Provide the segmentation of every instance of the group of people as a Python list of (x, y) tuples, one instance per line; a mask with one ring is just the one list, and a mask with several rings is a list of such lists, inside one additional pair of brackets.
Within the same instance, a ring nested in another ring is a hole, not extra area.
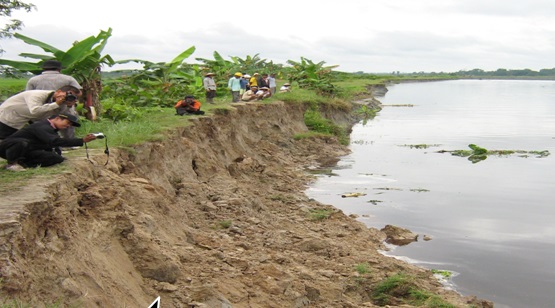
[(63, 162), (64, 158), (61, 154), (61, 147), (73, 147), (80, 146), (96, 138), (92, 133), (82, 138), (75, 138), (74, 127), (80, 126), (79, 119), (75, 106), (81, 94), (81, 86), (73, 77), (61, 73), (62, 66), (60, 62), (55, 60), (47, 60), (43, 62), (42, 73), (29, 79), (26, 86), (26, 90), (10, 97), (0, 105), (0, 156), (8, 161), (5, 169), (13, 171), (22, 171), (26, 168), (41, 166), (45, 167)]
[[(232, 102), (260, 100), (270, 97), (277, 92), (277, 86), (275, 76), (275, 74), (263, 74), (255, 73), (251, 76), (237, 71), (228, 81), (228, 89), (230, 90), (232, 97)], [(213, 99), (216, 95), (217, 84), (214, 80), (215, 73), (207, 73), (202, 83), (206, 93), (206, 102), (210, 104), (214, 103)], [(286, 83), (280, 88), (279, 92), (290, 92), (290, 83)]]

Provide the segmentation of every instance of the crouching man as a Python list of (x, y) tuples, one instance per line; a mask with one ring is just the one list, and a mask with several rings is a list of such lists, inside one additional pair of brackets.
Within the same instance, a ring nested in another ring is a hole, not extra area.
[(5, 169), (13, 171), (24, 171), (26, 167), (46, 167), (64, 162), (64, 157), (55, 151), (58, 147), (67, 147), (80, 146), (97, 138), (93, 134), (89, 134), (82, 138), (60, 138), (58, 131), (65, 129), (71, 126), (78, 127), (80, 126), (79, 120), (77, 116), (67, 113), (62, 113), (24, 127), (0, 142), (0, 156), (8, 161)]
[(194, 96), (187, 95), (183, 100), (178, 101), (174, 107), (175, 107), (176, 111), (176, 115), (192, 114), (201, 115), (205, 113), (205, 112), (200, 110), (201, 104), (199, 101), (195, 100)]

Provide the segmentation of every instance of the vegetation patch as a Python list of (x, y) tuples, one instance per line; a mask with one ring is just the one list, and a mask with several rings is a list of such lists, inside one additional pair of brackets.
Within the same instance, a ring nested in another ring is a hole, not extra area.
[(518, 154), (519, 157), (526, 157), (533, 156), (537, 158), (541, 158), (549, 156), (550, 152), (547, 150), (538, 151), (510, 150), (488, 150), (484, 148), (478, 146), (474, 144), (469, 144), (468, 146), (471, 150), (454, 150), (450, 151), (444, 150), (438, 151), (438, 153), (450, 153), (454, 156), (464, 157), (468, 157), (468, 160), (475, 163), (485, 160), (488, 156), (492, 155), (499, 156), (507, 156), (515, 154)]
[(414, 189), (410, 189), (411, 192), (428, 192), (431, 190), (421, 188), (418, 188)]
[(433, 269), (431, 270), (433, 274), (438, 275), (444, 278), (450, 278), (452, 276), (452, 272), (447, 270), (443, 270)]
[(403, 145), (399, 145), (403, 147), (408, 147), (412, 149), (426, 149), (432, 147), (437, 147), (441, 145), (439, 144), (407, 144)]
[(309, 215), (310, 220), (317, 221), (324, 220), (329, 218), (333, 212), (332, 210), (326, 209), (311, 209)]
[(375, 304), (382, 306), (389, 305), (393, 306), (408, 305), (427, 307), (435, 307), (450, 308), (454, 306), (437, 296), (425, 290), (418, 288), (415, 281), (417, 280), (415, 277), (409, 276), (403, 273), (398, 273), (398, 274), (388, 277), (377, 284), (372, 292), (372, 298)]
[(355, 271), (361, 275), (367, 274), (370, 273), (371, 268), (370, 264), (366, 263), (361, 263), (356, 265), (355, 267)]

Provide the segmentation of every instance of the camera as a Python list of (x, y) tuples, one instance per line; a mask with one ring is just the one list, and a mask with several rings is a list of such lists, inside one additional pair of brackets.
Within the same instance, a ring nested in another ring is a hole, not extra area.
[(73, 102), (77, 100), (77, 98), (74, 94), (70, 92), (66, 92), (65, 101), (69, 102)]
[(105, 135), (104, 134), (100, 132), (101, 133), (92, 133), (92, 135), (94, 135), (97, 139), (101, 139), (105, 138)]

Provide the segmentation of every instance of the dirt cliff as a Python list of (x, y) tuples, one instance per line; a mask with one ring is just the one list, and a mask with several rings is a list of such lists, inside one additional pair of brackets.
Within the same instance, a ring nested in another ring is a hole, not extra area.
[[(371, 307), (377, 304), (373, 296), (377, 283), (400, 272), (412, 278), (411, 283), (420, 289), (437, 294), (457, 307), (467, 307), (472, 300), (442, 288), (431, 272), (382, 255), (378, 252), (386, 235), (378, 230), (370, 229), (331, 206), (308, 199), (303, 192), (313, 178), (304, 171), (307, 167), (333, 164), (349, 150), (332, 137), (295, 140), (294, 134), (308, 131), (303, 120), (304, 107), (279, 103), (239, 105), (232, 110), (221, 110), (214, 116), (191, 119), (193, 125), (169, 131), (164, 141), (147, 143), (126, 151), (113, 149), (109, 165), (103, 166), (105, 156), (99, 155), (92, 164), (81, 157), (70, 160), (71, 171), (49, 179), (36, 179), (32, 186), (2, 197), (0, 208), (0, 294), (5, 298), (16, 298), (35, 307), (57, 302), (60, 307), (147, 307), (157, 296), (161, 296), (161, 307)], [(335, 118), (351, 124), (350, 114), (335, 113)], [(369, 272), (357, 271), (356, 265), (368, 264)], [(392, 297), (390, 305), (403, 303)], [(474, 306), (488, 305), (474, 299)], [(314, 213), (325, 213), (323, 218)]]

